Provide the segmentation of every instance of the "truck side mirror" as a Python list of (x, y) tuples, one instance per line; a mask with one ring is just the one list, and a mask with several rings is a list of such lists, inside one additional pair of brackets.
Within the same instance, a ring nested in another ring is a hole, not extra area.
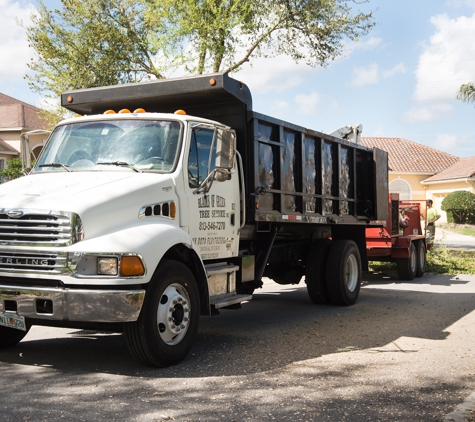
[(236, 136), (235, 131), (231, 130), (222, 129), (218, 129), (218, 133), (216, 154), (215, 165), (218, 170), (232, 170), (234, 166), (234, 162), (236, 151)]

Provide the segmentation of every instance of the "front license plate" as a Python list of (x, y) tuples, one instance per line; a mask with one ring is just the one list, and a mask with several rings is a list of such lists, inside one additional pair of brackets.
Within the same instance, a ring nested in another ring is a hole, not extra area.
[(26, 331), (25, 317), (20, 316), (13, 314), (0, 313), (0, 326), (2, 326), (16, 329), (24, 331)]

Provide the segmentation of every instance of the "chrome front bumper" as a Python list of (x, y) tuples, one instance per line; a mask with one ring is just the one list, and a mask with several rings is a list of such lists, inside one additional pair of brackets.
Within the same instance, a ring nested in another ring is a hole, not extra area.
[(145, 295), (145, 290), (97, 290), (66, 288), (53, 288), (27, 287), (0, 285), (0, 312), (12, 312), (24, 317), (44, 320), (90, 322), (129, 322), (137, 320), (141, 310)]

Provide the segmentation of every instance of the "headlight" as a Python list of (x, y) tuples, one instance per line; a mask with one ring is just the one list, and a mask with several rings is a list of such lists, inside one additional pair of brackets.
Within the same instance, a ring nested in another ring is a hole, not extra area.
[(97, 263), (97, 273), (100, 275), (110, 275), (114, 276), (118, 274), (118, 262), (117, 258), (112, 258), (108, 257), (110, 258), (98, 258)]

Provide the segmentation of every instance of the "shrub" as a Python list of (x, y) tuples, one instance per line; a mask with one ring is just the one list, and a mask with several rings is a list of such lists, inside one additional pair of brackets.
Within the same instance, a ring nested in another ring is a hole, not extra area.
[(475, 221), (475, 194), (467, 191), (454, 191), (445, 197), (443, 201), (441, 206), (442, 210), (450, 213), (454, 223), (461, 224), (471, 223)]
[(6, 169), (0, 170), (0, 176), (4, 178), (7, 181), (15, 179), (23, 175), (22, 168), (22, 161), (18, 158), (14, 158), (11, 160), (7, 161), (6, 165)]

